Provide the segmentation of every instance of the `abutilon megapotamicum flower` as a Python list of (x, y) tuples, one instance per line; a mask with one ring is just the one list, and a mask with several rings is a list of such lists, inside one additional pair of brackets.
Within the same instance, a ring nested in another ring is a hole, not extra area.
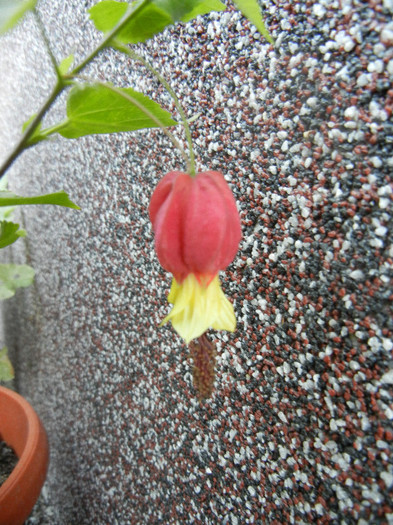
[(161, 324), (171, 321), (174, 328), (187, 343), (201, 336), (210, 328), (221, 330), (235, 331), (236, 321), (232, 305), (225, 296), (219, 282), (218, 272), (225, 269), (232, 261), (237, 253), (241, 236), (240, 220), (235, 200), (229, 187), (221, 173), (212, 171), (199, 173), (194, 177), (186, 173), (175, 171), (167, 174), (158, 184), (152, 196), (149, 208), (149, 212), (155, 236), (155, 247), (160, 264), (174, 276), (168, 300), (174, 307)]

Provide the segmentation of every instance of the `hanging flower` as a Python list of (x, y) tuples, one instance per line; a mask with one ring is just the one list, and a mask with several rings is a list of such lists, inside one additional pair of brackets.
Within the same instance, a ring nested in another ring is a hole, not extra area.
[(150, 217), (155, 235), (155, 248), (161, 265), (174, 276), (168, 300), (173, 306), (172, 310), (162, 323), (170, 321), (177, 332), (188, 342), (200, 336), (209, 328), (235, 331), (236, 322), (232, 305), (222, 292), (217, 272), (226, 268), (232, 261), (237, 253), (241, 236), (240, 220), (234, 197), (222, 174), (218, 172), (209, 171), (198, 174), (194, 177), (182, 172), (170, 172), (158, 184), (152, 196), (149, 208)]

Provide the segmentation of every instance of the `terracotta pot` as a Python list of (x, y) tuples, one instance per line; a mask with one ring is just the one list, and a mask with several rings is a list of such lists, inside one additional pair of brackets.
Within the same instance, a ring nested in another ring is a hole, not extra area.
[(49, 460), (49, 450), (47, 437), (42, 424), (36, 413), (29, 403), (18, 394), (4, 387), (0, 387), (0, 438), (13, 448), (19, 460), (12, 473), (0, 488), (0, 525), (22, 525), (31, 512), (40, 492), (45, 479)]

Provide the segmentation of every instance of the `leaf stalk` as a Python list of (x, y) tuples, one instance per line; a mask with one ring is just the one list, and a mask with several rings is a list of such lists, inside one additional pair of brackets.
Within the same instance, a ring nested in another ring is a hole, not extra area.
[(176, 108), (181, 118), (185, 132), (189, 150), (189, 161), (187, 159), (188, 171), (191, 176), (195, 176), (196, 172), (195, 156), (194, 152), (190, 127), (186, 115), (176, 94), (166, 79), (148, 62), (141, 56), (127, 47), (123, 47), (120, 49), (132, 58), (142, 63), (157, 79), (165, 88), (172, 98)]

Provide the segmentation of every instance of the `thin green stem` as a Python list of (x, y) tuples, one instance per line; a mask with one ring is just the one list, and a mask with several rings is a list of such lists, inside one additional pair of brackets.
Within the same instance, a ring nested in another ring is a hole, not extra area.
[(75, 76), (88, 64), (106, 47), (111, 44), (111, 42), (120, 30), (128, 23), (130, 19), (134, 16), (142, 9), (153, 0), (142, 0), (138, 5), (134, 7), (130, 6), (126, 14), (115, 27), (114, 29), (107, 34), (99, 45), (92, 51), (88, 57), (84, 60), (70, 72), (70, 76)]
[(78, 78), (86, 82), (98, 84), (106, 88), (119, 95), (129, 102), (135, 106), (157, 125), (170, 140), (173, 144), (179, 151), (186, 163), (188, 171), (190, 169), (190, 165), (188, 157), (183, 148), (179, 142), (173, 134), (165, 127), (161, 121), (142, 104), (131, 95), (112, 85), (107, 83), (98, 81), (84, 76), (78, 76)]
[(125, 46), (120, 49), (132, 58), (142, 63), (157, 79), (166, 89), (174, 101), (177, 110), (182, 120), (187, 140), (189, 151), (189, 174), (194, 177), (196, 173), (195, 157), (192, 140), (191, 132), (187, 118), (179, 100), (173, 89), (164, 77), (154, 69), (154, 67), (141, 56)]
[(46, 139), (50, 136), (61, 131), (67, 124), (67, 120), (65, 120), (61, 122), (49, 127), (44, 129), (45, 130), (40, 130), (39, 141), (45, 140)]
[(40, 16), (36, 8), (34, 8), (33, 11), (35, 18), (40, 30), (43, 39), (48, 53), (57, 76), (58, 82), (61, 83), (62, 81), (62, 76), (59, 69), (58, 64), (54, 56), (48, 39), (46, 35), (45, 29)]

